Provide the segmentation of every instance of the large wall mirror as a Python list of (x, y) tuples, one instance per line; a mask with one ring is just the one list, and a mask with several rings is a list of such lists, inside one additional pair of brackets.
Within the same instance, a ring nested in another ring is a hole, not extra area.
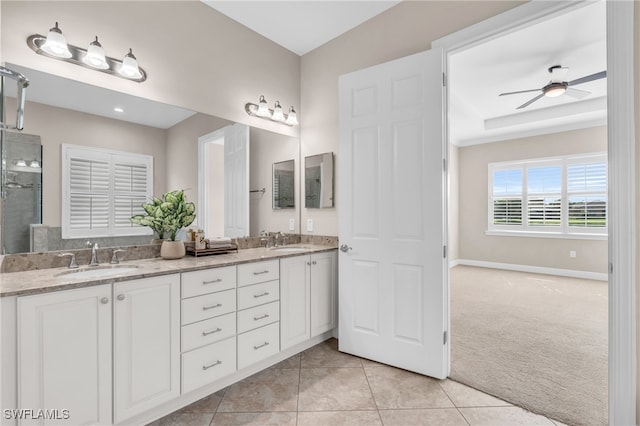
[(305, 197), (305, 208), (330, 208), (334, 206), (334, 185), (333, 181), (334, 173), (334, 169), (333, 152), (326, 153), (305, 157), (305, 175), (304, 179)]
[[(71, 144), (153, 156), (153, 194), (160, 195), (169, 190), (184, 189), (188, 199), (200, 205), (198, 138), (234, 124), (228, 120), (140, 98), (44, 73), (14, 64), (4, 65), (22, 73), (31, 81), (27, 94), (24, 134), (38, 135), (42, 143), (42, 223), (47, 230), (46, 243), (47, 250), (84, 248), (87, 239), (62, 240), (61, 232), (61, 144)], [(248, 189), (264, 188), (264, 192), (252, 193), (247, 192), (249, 224), (246, 234), (233, 236), (258, 236), (261, 231), (299, 233), (300, 207), (281, 212), (272, 210), (272, 163), (300, 157), (299, 139), (256, 128), (249, 128)], [(146, 244), (152, 239), (150, 235), (139, 237), (110, 237), (90, 238), (102, 247), (121, 245)], [(233, 189), (209, 185), (209, 205), (220, 207), (224, 192)], [(211, 229), (206, 230), (208, 236), (222, 236), (224, 232), (224, 213), (210, 221)], [(15, 94), (6, 86), (6, 120), (15, 120)], [(206, 160), (215, 169), (221, 157), (216, 157), (216, 149), (211, 149)], [(7, 215), (3, 214), (3, 221), (0, 232), (3, 239), (9, 237), (4, 231), (11, 225), (6, 222)], [(26, 247), (8, 250), (8, 245), (3, 243), (3, 253), (26, 251)], [(299, 191), (299, 170), (295, 167), (294, 191)], [(2, 202), (2, 211), (7, 212), (13, 201), (5, 198)], [(29, 241), (28, 234), (19, 237)]]

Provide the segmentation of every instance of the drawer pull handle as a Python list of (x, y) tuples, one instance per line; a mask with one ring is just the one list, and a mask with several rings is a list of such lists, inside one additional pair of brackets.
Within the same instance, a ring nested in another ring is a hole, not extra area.
[(264, 314), (260, 316), (255, 316), (254, 319), (254, 321), (256, 321), (264, 319), (269, 317), (269, 315), (268, 314)]
[(208, 336), (208, 335), (216, 333), (222, 331), (222, 329), (220, 328), (216, 328), (215, 330), (207, 331), (203, 331), (202, 334), (204, 336)]
[(263, 270), (265, 271), (253, 272), (254, 275), (259, 275), (269, 273), (269, 270)]
[(223, 305), (221, 303), (217, 303), (217, 304), (209, 306), (203, 306), (202, 310), (207, 310), (220, 307)]
[(269, 295), (269, 292), (266, 291), (264, 292), (263, 293), (254, 295), (254, 298), (257, 298)]
[(214, 363), (209, 365), (203, 365), (202, 368), (203, 370), (207, 370), (208, 369), (216, 366), (222, 364), (222, 361), (218, 360)]
[(256, 350), (269, 345), (269, 342), (265, 341), (263, 344), (256, 346), (252, 347), (255, 349), (253, 350)]
[(202, 281), (202, 284), (205, 285), (221, 282), (223, 280), (219, 278), (209, 281)]

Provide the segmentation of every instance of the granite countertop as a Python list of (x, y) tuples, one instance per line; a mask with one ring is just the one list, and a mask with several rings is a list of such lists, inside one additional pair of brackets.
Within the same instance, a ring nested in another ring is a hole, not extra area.
[[(177, 260), (166, 260), (155, 258), (120, 262), (117, 268), (136, 267), (132, 272), (129, 268), (122, 273), (99, 278), (81, 278), (73, 277), (75, 269), (57, 268), (33, 270), (0, 274), (0, 297), (43, 293), (130, 280), (212, 268), (296, 256), (334, 250), (338, 247), (333, 246), (306, 244), (297, 244), (286, 247), (290, 250), (284, 250), (260, 248), (244, 249), (231, 253), (199, 257), (187, 256)], [(82, 264), (80, 270), (89, 270), (92, 268)], [(112, 265), (102, 263), (100, 267), (106, 268)], [(296, 251), (290, 251), (297, 247), (302, 250)]]

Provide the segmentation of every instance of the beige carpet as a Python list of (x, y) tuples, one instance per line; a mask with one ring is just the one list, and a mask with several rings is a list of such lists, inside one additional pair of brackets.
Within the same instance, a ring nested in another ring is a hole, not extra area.
[(452, 363), (451, 378), (517, 405), (571, 425), (606, 425), (608, 416), (607, 399), (607, 323), (608, 296), (607, 282), (464, 266), (451, 268), (451, 340)]

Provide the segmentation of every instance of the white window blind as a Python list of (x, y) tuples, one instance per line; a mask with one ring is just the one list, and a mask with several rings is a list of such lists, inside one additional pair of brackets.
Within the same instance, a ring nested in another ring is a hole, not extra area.
[(605, 154), (588, 154), (586, 155), (561, 157), (489, 164), (489, 231), (522, 232), (559, 235), (582, 234), (607, 235), (607, 163)]
[(141, 205), (151, 198), (153, 191), (153, 156), (112, 151), (69, 145), (62, 145), (63, 171), (62, 238), (98, 237), (133, 235), (145, 235), (151, 233), (150, 229), (132, 224), (129, 219), (133, 215), (143, 213)]

